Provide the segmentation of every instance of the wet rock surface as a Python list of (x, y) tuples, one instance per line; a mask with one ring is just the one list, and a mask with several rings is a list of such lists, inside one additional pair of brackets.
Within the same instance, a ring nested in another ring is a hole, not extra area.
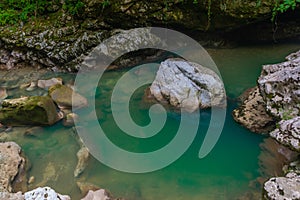
[(0, 110), (0, 122), (6, 125), (51, 125), (55, 123), (60, 120), (60, 118), (56, 110), (56, 107), (52, 99), (46, 96), (32, 96), (30, 97), (23, 97), (15, 99), (7, 99), (2, 102), (2, 107)]
[(78, 162), (76, 167), (74, 171), (74, 177), (78, 177), (82, 172), (83, 174), (83, 172), (86, 167), (88, 163), (89, 156), (89, 152), (87, 148), (84, 146), (77, 152), (76, 156), (77, 155)]
[(235, 120), (236, 121), (244, 126), (253, 132), (260, 133), (267, 133), (274, 129), (275, 127), (275, 119), (267, 113), (265, 106), (266, 106), (264, 101), (259, 91), (258, 87), (256, 87), (251, 89), (245, 94), (246, 98), (242, 103), (242, 104), (239, 108), (234, 110), (232, 114)]
[(188, 62), (184, 60), (178, 59), (169, 59), (163, 62), (162, 62), (156, 75), (155, 79), (150, 87), (150, 93), (159, 101), (168, 103), (173, 106), (177, 108), (183, 108), (184, 111), (192, 112), (200, 108), (207, 108), (215, 106), (224, 106), (226, 97), (225, 91), (222, 82), (216, 73), (211, 70), (200, 65), (195, 63)]

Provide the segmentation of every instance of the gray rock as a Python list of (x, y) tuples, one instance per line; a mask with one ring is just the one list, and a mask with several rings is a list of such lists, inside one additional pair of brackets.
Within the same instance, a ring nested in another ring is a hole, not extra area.
[(162, 102), (166, 102), (177, 108), (183, 108), (185, 111), (192, 112), (200, 108), (208, 108), (214, 106), (223, 106), (226, 99), (226, 96), (223, 84), (217, 74), (211, 70), (202, 66), (198, 64), (179, 59), (169, 59), (161, 63), (161, 64), (154, 80), (150, 88), (150, 92), (157, 100)]
[(50, 78), (52, 79), (44, 80), (38, 80), (37, 85), (40, 88), (47, 90), (52, 86), (58, 84), (62, 85), (62, 79), (60, 78)]
[(278, 123), (279, 127), (270, 133), (270, 136), (274, 138), (280, 143), (291, 148), (292, 150), (300, 152), (300, 117), (295, 117), (295, 118), (288, 120), (283, 120)]
[[(12, 142), (7, 142), (3, 143), (0, 143), (0, 192), (12, 192), (12, 184), (13, 182), (21, 171), (25, 171), (25, 160), (26, 159), (21, 156), (21, 148), (16, 143)], [(26, 177), (25, 175), (24, 181), (27, 182)]]
[(277, 177), (271, 178), (267, 181), (265, 183), (263, 189), (263, 199), (266, 200), (299, 200), (300, 198), (300, 176), (293, 172), (289, 172), (285, 177)]
[(57, 84), (49, 88), (49, 92), (48, 90), (49, 95), (57, 105), (61, 108), (67, 108), (78, 109), (84, 107), (88, 105), (87, 99), (81, 95), (73, 91), (73, 89), (69, 87), (64, 85)]
[(71, 200), (71, 198), (67, 195), (62, 195), (58, 193), (55, 192), (52, 188), (48, 187), (44, 187), (42, 188), (40, 187), (28, 192), (27, 192), (24, 194), (25, 200)]
[(23, 197), (22, 192), (14, 193), (4, 192), (0, 192), (0, 200), (24, 200), (24, 195)]
[(6, 125), (15, 125), (13, 126), (22, 125), (51, 125), (55, 123), (60, 120), (60, 119), (56, 110), (56, 107), (52, 99), (47, 96), (33, 96), (29, 97), (25, 97), (14, 99), (7, 99), (2, 102), (2, 107), (0, 110), (0, 122)]
[(90, 190), (85, 197), (80, 200), (111, 200), (111, 198), (107, 191), (104, 190), (104, 189), (100, 189), (95, 191)]
[(258, 133), (267, 133), (274, 129), (275, 127), (275, 119), (267, 113), (265, 106), (266, 106), (264, 101), (259, 91), (258, 87), (255, 87), (245, 92), (248, 93), (242, 96), (246, 96), (244, 101), (243, 101), (241, 106), (233, 111), (233, 116), (234, 120), (241, 124), (250, 130), (250, 131)]
[(287, 61), (278, 64), (268, 65), (264, 65), (260, 76), (258, 80), (258, 85), (261, 93), (266, 103), (266, 108), (268, 112), (277, 117), (286, 120), (296, 116), (300, 114), (300, 65), (300, 51), (292, 54), (287, 57)]

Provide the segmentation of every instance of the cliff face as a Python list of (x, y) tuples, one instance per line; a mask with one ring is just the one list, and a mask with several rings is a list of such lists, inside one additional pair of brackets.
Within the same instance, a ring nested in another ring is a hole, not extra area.
[(199, 1), (195, 3), (191, 0), (162, 0), (144, 1), (122, 0), (82, 0), (83, 6), (73, 15), (65, 9), (61, 1), (53, 1), (40, 16), (25, 23), (19, 23), (12, 25), (0, 27), (0, 63), (4, 64), (4, 67), (9, 69), (23, 62), (29, 63), (33, 66), (76, 71), (74, 67), (81, 61), (84, 56), (105, 39), (116, 33), (115, 29), (129, 29), (138, 27), (153, 26), (165, 27), (182, 31), (193, 37), (205, 46), (224, 47), (239, 43), (261, 42), (293, 38), (299, 39), (300, 31), (300, 19), (298, 10), (289, 12), (278, 16), (275, 28), (271, 18), (275, 0), (248, 0), (244, 1), (216, 0)]

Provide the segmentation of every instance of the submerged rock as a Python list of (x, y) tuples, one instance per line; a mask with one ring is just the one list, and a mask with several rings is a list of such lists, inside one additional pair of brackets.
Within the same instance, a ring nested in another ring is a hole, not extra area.
[(263, 199), (266, 200), (299, 200), (300, 198), (300, 176), (293, 172), (289, 172), (285, 177), (277, 177), (271, 178), (267, 181), (265, 183), (263, 189)]
[(76, 155), (77, 155), (78, 162), (76, 167), (74, 171), (74, 177), (77, 177), (83, 172), (87, 165), (89, 157), (89, 152), (87, 148), (83, 146), (77, 153)]
[(85, 197), (80, 200), (112, 200), (112, 198), (111, 198), (109, 193), (103, 189), (101, 189), (94, 191), (90, 190)]
[[(26, 160), (21, 155), (21, 148), (16, 143), (12, 142), (6, 142), (4, 143), (0, 143), (0, 192), (12, 192), (12, 185), (15, 180), (17, 176), (21, 171), (25, 171), (25, 164)], [(27, 182), (25, 173), (24, 175), (23, 173), (24, 177), (19, 180), (21, 180), (25, 181), (25, 184)]]
[(284, 120), (280, 121), (278, 125), (279, 127), (270, 133), (270, 136), (274, 138), (280, 143), (291, 148), (291, 149), (295, 151), (300, 152), (300, 116), (289, 120)]
[(62, 79), (60, 78), (50, 78), (52, 79), (44, 80), (38, 80), (37, 85), (40, 88), (47, 90), (52, 86), (58, 84), (62, 85)]
[(300, 115), (300, 78), (300, 51), (292, 54), (287, 57), (287, 61), (278, 64), (268, 65), (264, 65), (260, 76), (258, 80), (258, 85), (262, 95), (266, 103), (266, 108), (268, 112), (277, 117), (283, 119), (290, 119), (295, 116)]
[(84, 107), (88, 105), (87, 99), (81, 95), (75, 92), (70, 87), (63, 85), (57, 84), (49, 88), (49, 95), (58, 106), (62, 108), (67, 108), (78, 109)]
[(30, 97), (24, 97), (16, 99), (8, 99), (3, 101), (2, 106), (0, 110), (0, 122), (6, 125), (51, 125), (55, 123), (60, 120), (60, 119), (56, 110), (56, 107), (52, 99), (46, 96), (32, 96)]
[(7, 98), (8, 96), (7, 92), (5, 88), (0, 87), (0, 101)]
[(77, 181), (76, 183), (81, 192), (81, 193), (84, 197), (91, 189), (91, 191), (95, 191), (101, 189), (100, 187), (95, 185), (91, 183), (81, 181)]
[(182, 108), (186, 111), (191, 112), (195, 111), (199, 108), (207, 108), (215, 106), (224, 106), (226, 98), (226, 96), (223, 84), (221, 80), (215, 72), (198, 64), (179, 59), (169, 59), (161, 63), (161, 64), (155, 78), (150, 88), (151, 93), (158, 101), (162, 102), (166, 102), (177, 108)]
[(241, 124), (251, 131), (253, 132), (260, 133), (267, 133), (274, 129), (275, 127), (275, 119), (267, 113), (265, 106), (266, 106), (264, 101), (259, 91), (258, 87), (254, 87), (244, 93), (248, 93), (242, 95), (245, 96), (245, 100), (243, 101), (241, 106), (233, 111), (233, 116), (234, 120)]
[(55, 192), (52, 188), (48, 187), (44, 187), (42, 188), (40, 187), (28, 192), (27, 192), (24, 194), (25, 200), (71, 200), (71, 198), (67, 195), (62, 195), (58, 193)]

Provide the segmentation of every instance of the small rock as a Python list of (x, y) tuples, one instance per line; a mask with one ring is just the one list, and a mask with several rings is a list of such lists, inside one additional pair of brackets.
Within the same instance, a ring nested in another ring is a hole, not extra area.
[(73, 113), (68, 113), (70, 114), (67, 114), (63, 121), (63, 125), (67, 127), (74, 126), (74, 123), (78, 121), (78, 117), (79, 118), (77, 114)]
[(20, 89), (28, 88), (31, 84), (32, 83), (25, 83), (20, 85)]
[(37, 86), (36, 82), (31, 82), (30, 85), (26, 90), (27, 91), (31, 91), (35, 90)]
[(0, 101), (8, 97), (8, 96), (7, 92), (5, 88), (0, 87)]
[(80, 200), (111, 200), (111, 198), (108, 192), (103, 189), (100, 189), (96, 191), (92, 191), (90, 190), (87, 195), (83, 198)]
[(40, 187), (28, 192), (27, 192), (24, 194), (25, 200), (71, 200), (71, 198), (67, 195), (62, 195), (55, 192), (52, 188), (48, 187), (44, 187), (42, 188)]
[(57, 84), (49, 88), (49, 96), (56, 102), (59, 107), (63, 108), (67, 108), (78, 109), (84, 107), (86, 107), (88, 104), (87, 99), (81, 95), (75, 92), (69, 87), (64, 85)]
[(86, 167), (88, 163), (89, 156), (89, 152), (87, 148), (83, 146), (77, 153), (76, 156), (77, 154), (78, 161), (77, 165), (74, 171), (74, 177), (78, 177), (84, 170)]
[(60, 78), (50, 78), (52, 79), (44, 80), (38, 80), (37, 86), (40, 88), (47, 90), (54, 85), (58, 84), (62, 85), (62, 79)]
[(95, 191), (100, 189), (101, 188), (91, 183), (84, 182), (78, 181), (76, 183), (81, 192), (81, 193), (84, 197), (90, 190)]
[(31, 184), (35, 182), (35, 177), (33, 176), (31, 176), (28, 181), (28, 184)]

